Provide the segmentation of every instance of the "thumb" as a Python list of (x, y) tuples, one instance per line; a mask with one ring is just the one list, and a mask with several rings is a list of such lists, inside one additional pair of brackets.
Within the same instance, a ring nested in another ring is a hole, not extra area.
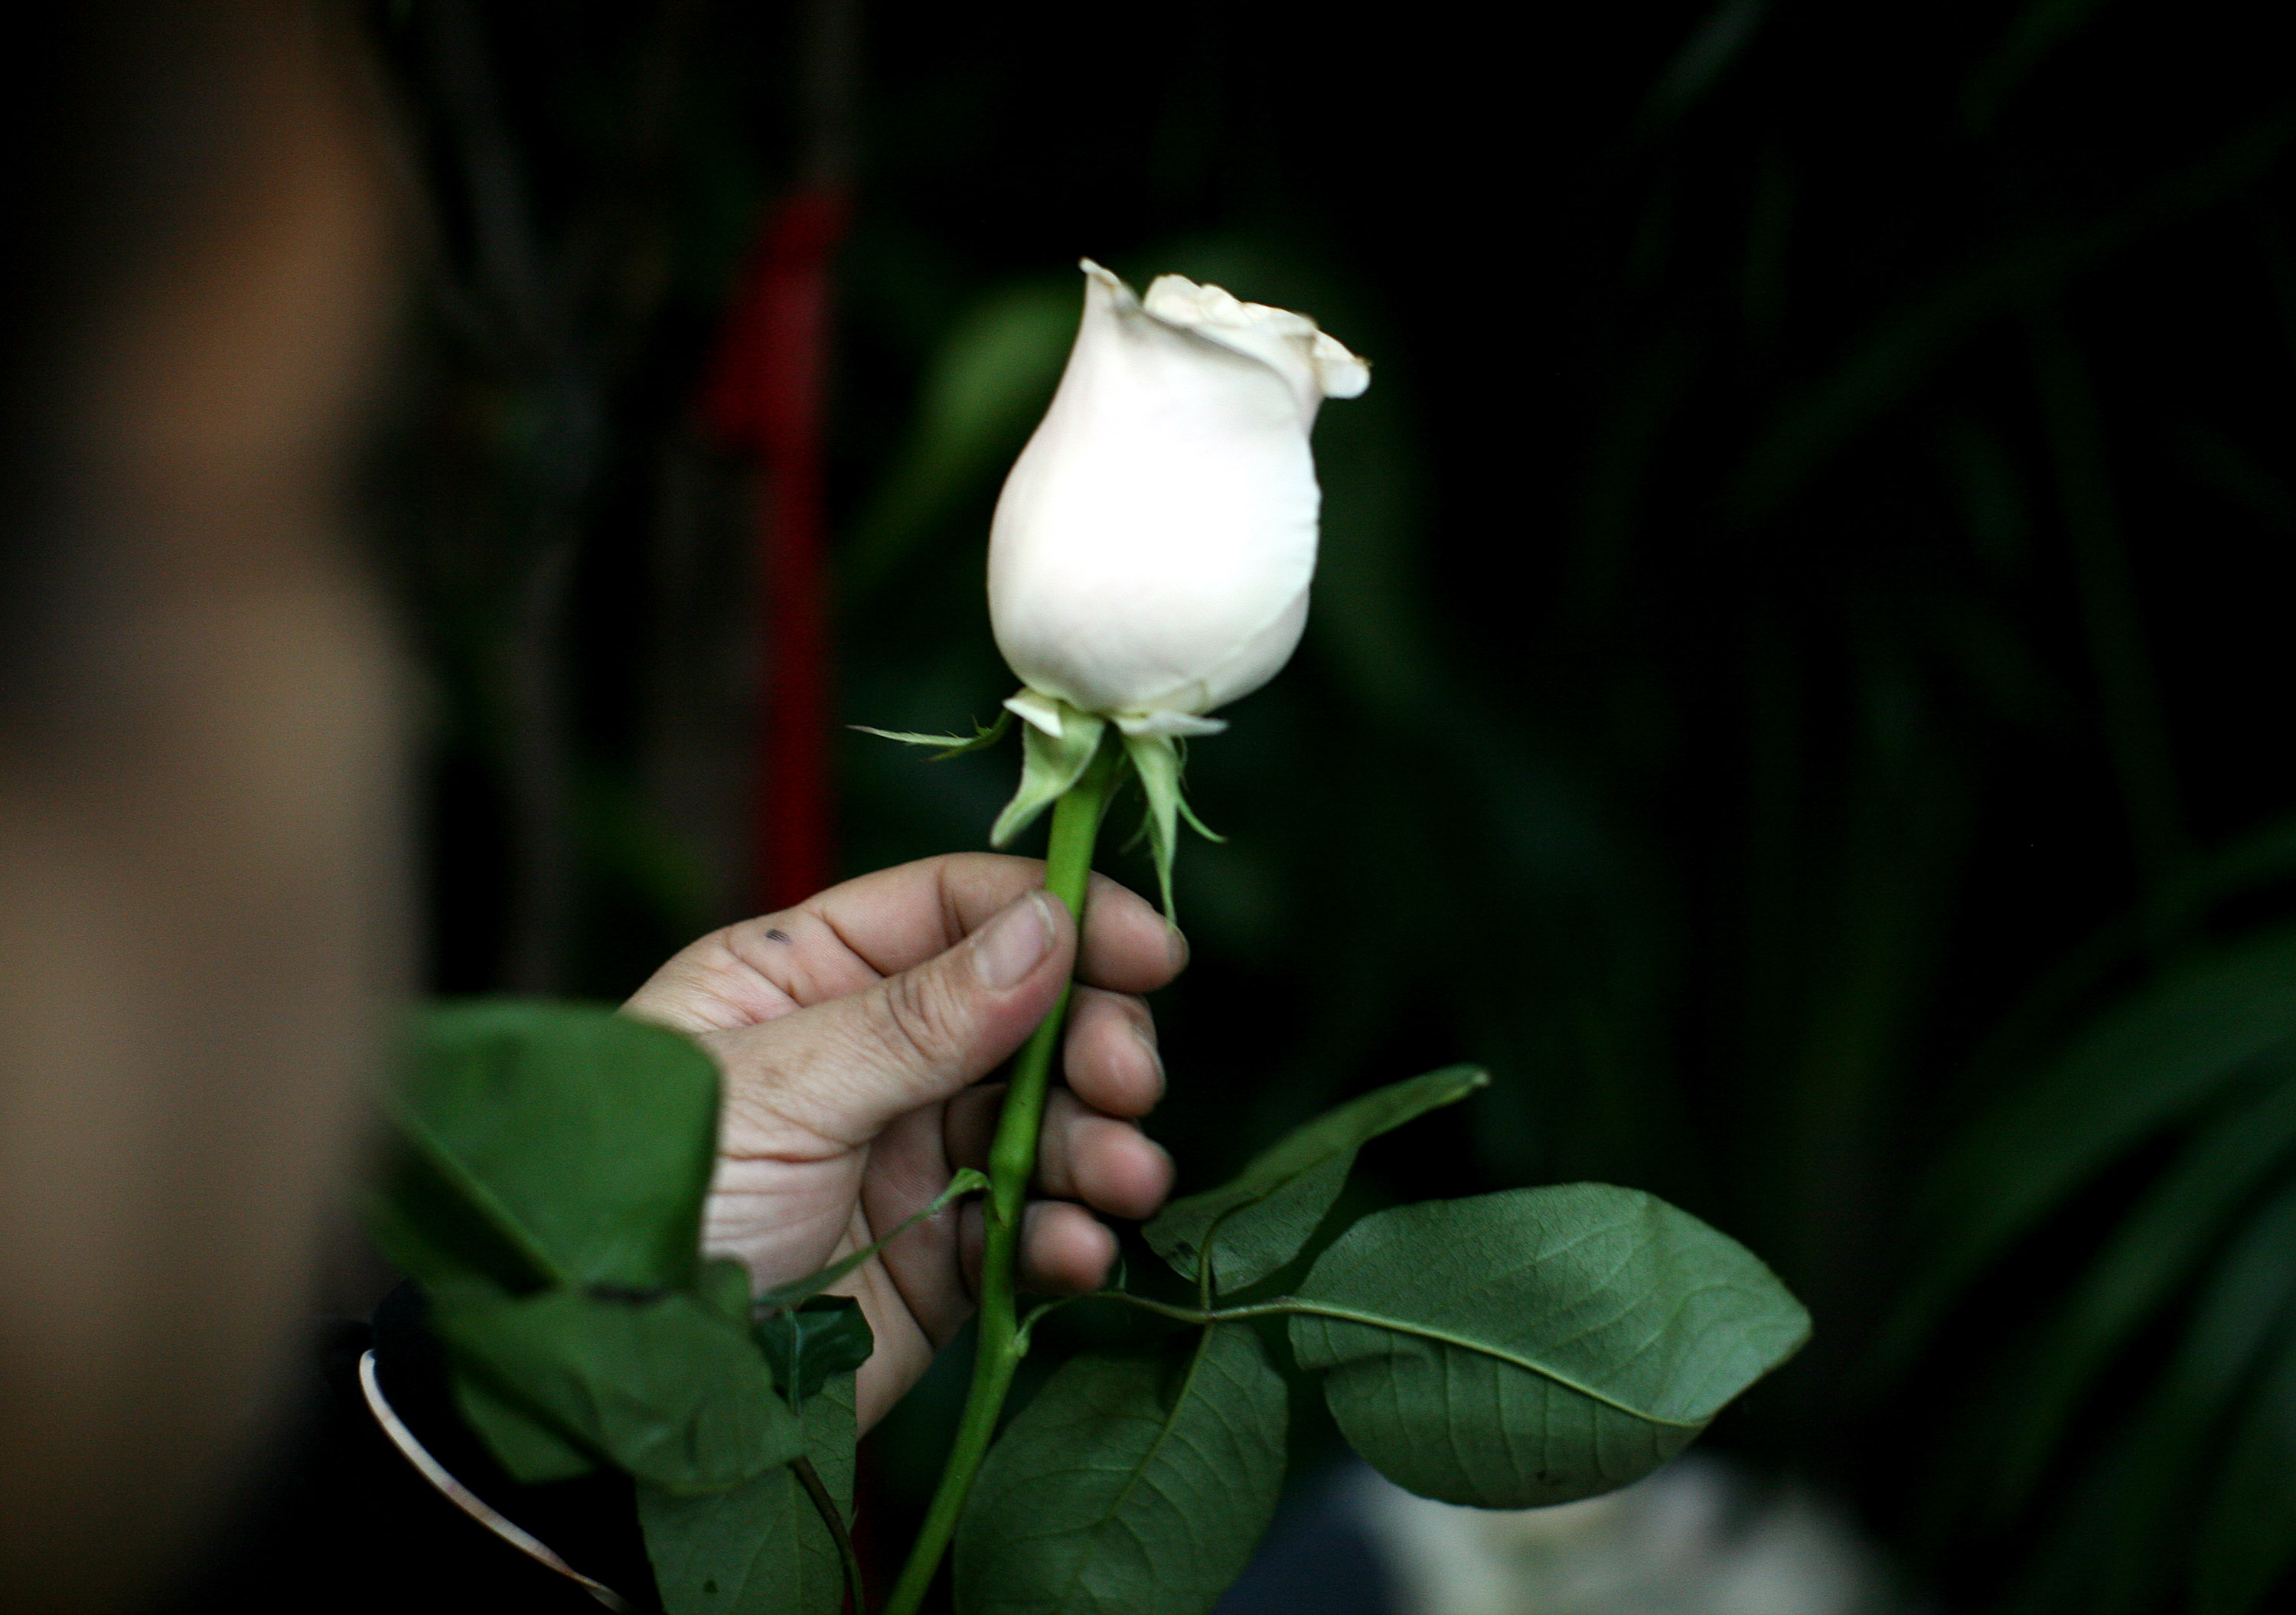
[(1077, 930), (1066, 906), (1040, 889), (1023, 894), (961, 943), (928, 961), (857, 992), (709, 1039), (724, 1070), (729, 1113), (759, 1110), (849, 1147), (866, 1143), (898, 1116), (947, 1098), (994, 1069), (1025, 1040), (1052, 1007), (1070, 974)]

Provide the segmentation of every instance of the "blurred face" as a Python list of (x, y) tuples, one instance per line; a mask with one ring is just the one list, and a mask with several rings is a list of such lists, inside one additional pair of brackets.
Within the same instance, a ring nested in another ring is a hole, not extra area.
[(55, 523), (68, 577), (0, 743), (0, 1605), (46, 1610), (116, 1607), (158, 1583), (217, 1516), (301, 1332), (312, 1253), (353, 1164), (348, 1144), (397, 969), (398, 785), (392, 666), (374, 611), (338, 557), (330, 525), (332, 483), (384, 290), (377, 193), (356, 130), (313, 39), (284, 12), (234, 26), (243, 37), (219, 47), (228, 93), (203, 86), (235, 127), (202, 155), (194, 218), (153, 261), (126, 266), (74, 364)]

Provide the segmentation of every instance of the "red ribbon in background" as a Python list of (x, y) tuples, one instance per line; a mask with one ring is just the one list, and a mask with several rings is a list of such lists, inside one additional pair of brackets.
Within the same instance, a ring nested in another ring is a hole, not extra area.
[(830, 592), (823, 436), (832, 318), (830, 267), (851, 212), (849, 192), (841, 184), (800, 189), (769, 219), (740, 278), (701, 406), (706, 420), (726, 442), (753, 456), (754, 562), (764, 656), (758, 699), (751, 866), (754, 895), (760, 912), (786, 907), (824, 888), (833, 878)]

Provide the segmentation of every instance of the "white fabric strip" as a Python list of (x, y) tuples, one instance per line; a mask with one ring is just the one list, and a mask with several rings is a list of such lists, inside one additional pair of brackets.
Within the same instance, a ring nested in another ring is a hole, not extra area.
[(535, 1560), (582, 1585), (598, 1603), (615, 1611), (627, 1611), (627, 1603), (610, 1588), (573, 1570), (548, 1546), (496, 1511), (455, 1478), (427, 1451), (390, 1406), (380, 1389), (373, 1350), (365, 1352), (359, 1363), (360, 1381), (367, 1403), (380, 1427), (401, 1453), (432, 1486), (473, 1520)]

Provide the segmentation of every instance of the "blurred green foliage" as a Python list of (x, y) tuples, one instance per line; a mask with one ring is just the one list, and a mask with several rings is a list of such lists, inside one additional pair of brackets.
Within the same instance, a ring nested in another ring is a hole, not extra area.
[[(1365, 1152), (1365, 1203), (1588, 1176), (1662, 1193), (1760, 1251), (1817, 1315), (1813, 1348), (1716, 1430), (1750, 1455), (1825, 1476), (1956, 1605), (2054, 1611), (2248, 1608), (2274, 1586), (2296, 1516), (2296, 1121), (2291, 1120), (2289, 604), (2296, 573), (2296, 248), (2287, 158), (2296, 112), (2271, 7), (2013, 0), (1897, 9), (1676, 0), (1523, 14), (1453, 5), (1343, 14), (1277, 0), (1177, 29), (1039, 5), (932, 9), (906, 0), (867, 10), (857, 71), (859, 216), (840, 262), (834, 455), (844, 716), (895, 730), (962, 731), (1008, 693), (980, 600), (982, 545), (999, 478), (1059, 373), (1086, 251), (1136, 278), (1173, 269), (1312, 314), (1376, 363), (1374, 387), (1318, 425), (1327, 545), (1302, 656), (1190, 759), (1192, 799), (1229, 842), (1185, 848), (1178, 878), (1196, 964), (1160, 1006), (1173, 1094), (1154, 1122), (1196, 1186), (1221, 1180), (1281, 1129), (1398, 1072), (1471, 1058), (1497, 1074), (1471, 1129), (1452, 1112)], [(694, 426), (691, 404), (747, 232), (797, 172), (808, 13), (706, 4), (400, 0), (373, 13), (434, 224), (402, 404), (376, 459), (376, 526), (433, 676), (431, 958), (439, 986), (624, 992), (689, 935), (741, 911), (753, 671), (742, 475)], [(856, 734), (840, 750), (849, 868), (977, 845), (1012, 784), (1009, 753), (939, 764)]]

